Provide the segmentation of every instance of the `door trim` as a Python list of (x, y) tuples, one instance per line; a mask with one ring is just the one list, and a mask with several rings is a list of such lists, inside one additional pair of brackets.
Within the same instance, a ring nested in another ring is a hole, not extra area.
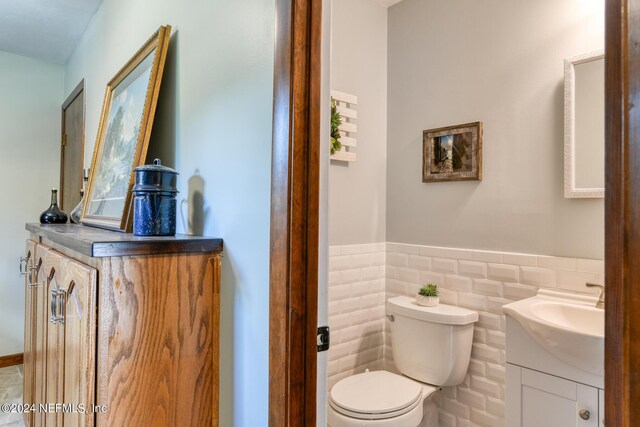
[(62, 105), (62, 110), (66, 110), (68, 107), (79, 94), (84, 91), (85, 81), (86, 80), (82, 79), (69, 95)]
[(17, 353), (19, 354), (14, 354), (2, 356), (0, 356), (0, 368), (3, 368), (23, 364), (23, 353)]
[[(60, 175), (59, 204), (61, 209), (69, 211), (76, 206), (69, 207), (63, 206), (64, 196), (64, 175), (65, 153), (65, 126), (66, 110), (79, 95), (84, 92), (85, 80), (82, 79), (63, 103), (61, 109), (61, 127), (60, 146), (61, 150), (60, 161)], [(82, 128), (81, 155), (84, 160), (85, 134), (85, 125), (86, 103), (86, 99), (83, 97), (82, 108)], [(82, 169), (80, 172), (83, 176), (81, 176), (81, 183), (84, 179), (84, 172)]]
[(606, 174), (605, 193), (605, 266), (607, 295), (605, 313), (605, 414), (607, 427), (632, 427), (640, 417), (640, 298), (640, 183), (640, 106), (634, 106), (640, 94), (640, 24), (640, 0), (606, 0), (605, 45), (605, 159)]
[(317, 355), (316, 340), (317, 326), (319, 209), (321, 33), (322, 0), (276, 0), (276, 21), (271, 204), (270, 288), (269, 387), (269, 426), (314, 426), (316, 422), (316, 387)]

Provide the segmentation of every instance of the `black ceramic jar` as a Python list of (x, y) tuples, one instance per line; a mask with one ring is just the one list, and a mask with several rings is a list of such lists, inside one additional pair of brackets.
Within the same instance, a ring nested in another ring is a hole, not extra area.
[(160, 159), (155, 159), (152, 165), (143, 165), (135, 169), (135, 184), (133, 188), (134, 202), (134, 212), (133, 231), (136, 236), (173, 236), (176, 232), (176, 212), (177, 178), (178, 172), (161, 164)]

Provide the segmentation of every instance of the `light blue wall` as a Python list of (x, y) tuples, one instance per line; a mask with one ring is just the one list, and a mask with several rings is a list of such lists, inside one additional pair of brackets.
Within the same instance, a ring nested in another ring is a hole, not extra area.
[[(564, 158), (563, 104), (564, 59), (604, 48), (604, 2), (575, 0), (533, 1), (470, 0), (444, 1), (404, 0), (388, 9), (388, 118), (386, 226), (387, 240), (393, 242), (601, 259), (604, 254), (604, 199), (564, 199)], [(474, 121), (484, 122), (482, 181), (423, 183), (421, 179), (422, 131)]]
[(386, 242), (386, 191), (387, 118), (387, 7), (381, 2), (366, 0), (333, 0), (331, 14), (331, 44), (330, 83), (331, 89), (358, 96), (358, 104), (356, 162), (331, 161), (329, 172), (329, 245), (341, 245)]
[[(90, 24), (66, 66), (65, 87), (67, 94), (82, 78), (86, 78), (86, 165), (90, 164), (106, 83), (160, 25), (169, 24), (174, 26), (151, 143), (150, 151), (161, 154), (165, 163), (179, 170), (179, 200), (187, 197), (189, 178), (199, 173), (204, 182), (204, 234), (223, 238), (225, 243), (222, 273), (221, 346), (221, 426), (267, 426), (268, 398), (268, 287), (271, 139), (274, 33), (274, 0), (199, 1), (195, 0), (105, 0)], [(180, 232), (186, 228), (179, 219)]]

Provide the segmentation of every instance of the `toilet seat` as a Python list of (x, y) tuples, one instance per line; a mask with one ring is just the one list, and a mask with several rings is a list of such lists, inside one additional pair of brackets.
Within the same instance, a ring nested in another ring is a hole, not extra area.
[[(423, 391), (429, 394), (437, 389), (417, 382), (403, 376), (384, 371), (372, 371), (348, 377), (335, 384), (330, 393), (330, 405), (336, 411), (348, 417), (366, 420), (379, 420), (397, 417), (409, 412), (422, 403), (424, 395)], [(425, 390), (426, 387), (433, 390)]]

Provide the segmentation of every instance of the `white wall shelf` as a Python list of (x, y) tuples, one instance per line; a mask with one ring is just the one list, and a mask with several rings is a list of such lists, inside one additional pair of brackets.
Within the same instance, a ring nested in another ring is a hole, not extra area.
[(340, 135), (340, 141), (343, 147), (331, 156), (331, 160), (351, 162), (356, 161), (355, 147), (357, 146), (357, 126), (356, 122), (357, 118), (357, 96), (338, 91), (332, 90), (330, 95), (336, 102), (336, 108), (342, 118), (342, 123), (339, 127)]

